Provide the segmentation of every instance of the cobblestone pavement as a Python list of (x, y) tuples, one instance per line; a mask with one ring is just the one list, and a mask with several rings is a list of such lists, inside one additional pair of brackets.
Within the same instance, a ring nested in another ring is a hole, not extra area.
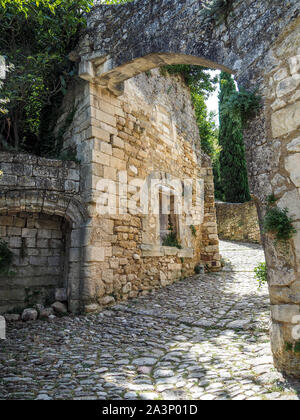
[(182, 281), (138, 299), (112, 308), (99, 315), (57, 318), (53, 321), (36, 321), (29, 323), (9, 323), (8, 328), (8, 340), (0, 342), (0, 399), (203, 399), (207, 400), (220, 399), (300, 399), (300, 381), (284, 379), (273, 367), (268, 335), (269, 311), (267, 288), (259, 290), (252, 269), (265, 258), (259, 245), (221, 242), (221, 253), (227, 262), (223, 272), (199, 275)]

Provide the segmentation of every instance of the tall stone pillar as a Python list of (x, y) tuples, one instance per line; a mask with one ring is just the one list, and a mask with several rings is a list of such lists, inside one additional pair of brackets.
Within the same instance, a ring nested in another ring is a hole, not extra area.
[(268, 280), (270, 295), (272, 324), (271, 329), (271, 343), (275, 365), (279, 370), (296, 377), (300, 377), (300, 130), (300, 29), (299, 22), (296, 21), (280, 36), (268, 54), (260, 64), (260, 68), (263, 73), (262, 88), (264, 106), (256, 120), (251, 123), (246, 134), (246, 144), (248, 165), (251, 189), (255, 196), (259, 209), (260, 222), (262, 226), (268, 205), (268, 196), (273, 195), (276, 200), (274, 205), (281, 209), (288, 209), (288, 215), (292, 220), (293, 225), (297, 231), (290, 240), (285, 242), (277, 241), (274, 234), (265, 232), (263, 236), (263, 240), (268, 270)]

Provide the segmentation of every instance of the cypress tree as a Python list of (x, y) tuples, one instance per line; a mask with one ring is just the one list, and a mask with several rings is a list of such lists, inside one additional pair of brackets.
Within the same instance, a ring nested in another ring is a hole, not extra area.
[(236, 113), (230, 112), (230, 107), (228, 107), (228, 102), (232, 93), (236, 92), (235, 84), (231, 75), (225, 72), (221, 72), (220, 83), (219, 106), (219, 119), (220, 123), (219, 132), (219, 143), (222, 148), (220, 155), (220, 165), (221, 185), (224, 195), (225, 202), (245, 202), (251, 199), (249, 191), (247, 172), (245, 157), (245, 148), (243, 138), (243, 130), (242, 119), (240, 113)]

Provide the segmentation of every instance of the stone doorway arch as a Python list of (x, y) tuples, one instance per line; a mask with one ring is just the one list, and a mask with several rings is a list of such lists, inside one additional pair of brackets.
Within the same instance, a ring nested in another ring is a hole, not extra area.
[[(52, 191), (20, 190), (15, 189), (0, 193), (0, 212), (2, 231), (6, 228), (10, 248), (14, 248), (17, 258), (21, 258), (21, 263), (12, 267), (16, 271), (15, 275), (8, 279), (7, 300), (10, 301), (10, 289), (13, 288), (18, 301), (12, 304), (11, 309), (7, 306), (4, 310), (21, 309), (29, 295), (32, 303), (46, 303), (53, 296), (56, 288), (65, 288), (69, 311), (78, 312), (80, 308), (81, 292), (82, 286), (81, 247), (86, 217), (86, 212), (82, 205), (76, 199)], [(39, 281), (29, 283), (25, 293), (20, 276), (24, 278), (30, 277), (30, 272), (26, 273), (31, 262), (34, 266), (35, 275), (38, 269), (42, 270)], [(41, 280), (43, 276), (49, 278), (47, 283)], [(55, 253), (48, 256), (52, 248), (55, 249)], [(52, 270), (46, 270), (48, 264), (52, 265)], [(30, 247), (32, 256), (26, 255)], [(24, 248), (24, 256), (19, 255)], [(34, 240), (35, 244), (25, 243)], [(46, 245), (42, 245), (42, 241), (47, 241)], [(23, 273), (17, 272), (20, 267)], [(35, 296), (40, 293), (35, 302)], [(44, 248), (44, 255), (40, 255)], [(8, 230), (15, 229), (14, 233)], [(30, 261), (25, 264), (25, 259)], [(16, 283), (15, 276), (19, 279)], [(22, 296), (25, 300), (22, 304)], [(54, 281), (50, 280), (51, 275)]]
[(287, 207), (295, 222), (297, 233), (290, 243), (290, 252), (285, 256), (280, 253), (270, 237), (264, 236), (263, 242), (268, 266), (272, 317), (271, 340), (275, 363), (277, 367), (292, 375), (300, 376), (300, 354), (290, 349), (300, 340), (294, 333), (300, 312), (300, 213), (299, 180), (298, 169), (300, 160), (299, 131), (300, 120), (299, 81), (300, 57), (300, 34), (299, 6), (296, 0), (286, 2), (266, 0), (262, 2), (233, 0), (228, 2), (221, 15), (206, 14), (201, 2), (194, 0), (181, 1), (165, 0), (142, 0), (120, 7), (97, 6), (89, 15), (87, 32), (72, 58), (80, 62), (80, 76), (92, 85), (97, 84), (117, 95), (122, 94), (122, 82), (141, 72), (166, 64), (198, 64), (230, 71), (235, 74), (239, 85), (247, 89), (257, 88), (263, 99), (263, 108), (260, 113), (249, 125), (245, 133), (245, 139), (249, 179), (251, 191), (255, 198), (261, 223), (266, 210), (266, 198), (274, 192), (280, 208)]

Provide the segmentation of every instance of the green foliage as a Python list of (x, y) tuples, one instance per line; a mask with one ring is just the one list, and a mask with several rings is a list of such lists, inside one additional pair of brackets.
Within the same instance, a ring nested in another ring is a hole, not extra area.
[(201, 267), (198, 265), (197, 264), (194, 268), (195, 275), (196, 274), (200, 274), (201, 272)]
[(3, 240), (0, 239), (0, 275), (8, 275), (9, 273), (9, 269), (12, 263), (13, 259), (13, 254), (8, 247), (7, 243)]
[(300, 353), (300, 342), (299, 340), (296, 344), (295, 342), (294, 348), (294, 352), (296, 353)]
[(165, 246), (171, 247), (175, 247), (179, 249), (182, 249), (182, 247), (179, 241), (178, 240), (176, 232), (175, 232), (173, 227), (172, 224), (169, 224), (169, 232), (163, 240), (162, 245)]
[(214, 84), (217, 82), (217, 78), (212, 78), (210, 74), (206, 71), (209, 69), (199, 66), (195, 65), (169, 65), (163, 66), (160, 69), (161, 74), (164, 75), (167, 73), (172, 74), (180, 74), (184, 78), (185, 82), (190, 88), (192, 93), (196, 93), (203, 96), (207, 98), (209, 94), (215, 90)]
[(264, 224), (263, 224), (265, 232), (271, 233), (275, 235), (277, 241), (287, 241), (292, 238), (292, 237), (296, 232), (296, 230), (292, 224), (292, 219), (288, 215), (288, 209), (286, 208), (282, 209), (277, 207), (272, 208), (268, 207), (264, 220)]
[(30, 0), (0, 0), (0, 9), (1, 30), (0, 37), (1, 52), (9, 63), (14, 67), (5, 80), (2, 95), (10, 101), (6, 105), (8, 113), (0, 116), (0, 147), (16, 150), (23, 150), (39, 154), (44, 137), (48, 139), (41, 123), (45, 116), (49, 116), (49, 111), (58, 109), (69, 82), (76, 71), (74, 65), (68, 60), (67, 55), (76, 45), (80, 31), (85, 25), (85, 13), (92, 5), (92, 0), (42, 0), (38, 1)]
[(266, 263), (259, 263), (257, 267), (256, 266), (254, 270), (255, 274), (255, 278), (258, 280), (259, 284), (259, 288), (261, 288), (266, 282), (267, 284), (267, 268)]
[(223, 111), (224, 116), (230, 116), (236, 119), (241, 118), (243, 126), (244, 127), (246, 126), (249, 120), (256, 116), (262, 105), (261, 102), (261, 96), (257, 95), (257, 91), (248, 91), (242, 88), (238, 91), (233, 91), (224, 104), (225, 105)]
[(245, 148), (243, 138), (243, 131), (241, 114), (234, 109), (234, 113), (229, 105), (233, 96), (236, 97), (236, 88), (232, 76), (222, 71), (220, 79), (219, 110), (219, 118), (220, 122), (219, 135), (219, 143), (222, 148), (220, 155), (220, 176), (221, 192), (225, 201), (232, 202), (245, 202), (251, 199), (249, 190), (247, 172), (245, 157)]
[(271, 206), (276, 203), (277, 200), (274, 194), (273, 193), (267, 197), (267, 202), (268, 206)]
[(190, 228), (193, 236), (196, 237), (197, 233), (196, 229), (194, 225), (191, 225)]
[(300, 341), (299, 341), (294, 344), (287, 342), (285, 344), (285, 351), (289, 352), (293, 352), (297, 354), (299, 354), (300, 352)]

